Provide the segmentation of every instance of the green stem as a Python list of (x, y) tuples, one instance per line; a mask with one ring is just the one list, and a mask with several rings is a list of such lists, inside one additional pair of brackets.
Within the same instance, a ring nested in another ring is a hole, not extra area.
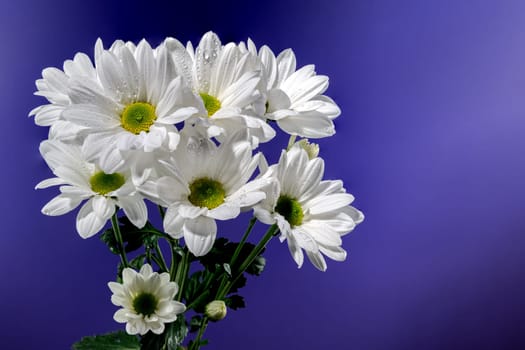
[(208, 318), (205, 316), (202, 321), (201, 326), (199, 329), (199, 331), (195, 339), (192, 344), (188, 350), (198, 350), (200, 349), (200, 345), (201, 339), (208, 324)]
[(230, 262), (230, 265), (233, 269), (233, 266), (235, 263), (241, 251), (243, 246), (252, 230), (257, 220), (254, 216), (250, 221), (249, 225), (244, 234), (236, 249), (233, 254), (232, 258)]
[(179, 286), (179, 291), (176, 300), (179, 301), (182, 299), (184, 286), (186, 281), (189, 268), (188, 259), (189, 261), (189, 256), (191, 253), (187, 250), (185, 250), (184, 255), (181, 262), (179, 264), (176, 275), (175, 280), (176, 281), (178, 286)]
[(219, 289), (217, 295), (216, 300), (222, 300), (228, 293), (230, 289), (237, 281), (240, 277), (262, 251), (266, 246), (270, 239), (275, 235), (278, 230), (277, 224), (273, 224), (267, 231), (261, 240), (244, 261), (240, 266), (238, 270), (234, 279), (226, 283), (223, 288)]
[(115, 238), (119, 246), (119, 252), (121, 259), (121, 261), (124, 267), (129, 267), (129, 265), (125, 251), (124, 245), (118, 222), (117, 214), (117, 210), (116, 210), (111, 219), (113, 231), (115, 236)]
[(176, 266), (177, 266), (176, 261), (177, 261), (176, 256), (178, 255), (175, 250), (175, 249), (178, 245), (178, 240), (176, 239), (174, 240), (168, 240), (169, 246), (170, 244), (171, 254), (171, 263), (169, 272), (170, 274), (171, 280), (173, 281), (175, 280)]
[[(157, 242), (155, 245), (155, 250), (160, 261), (159, 262), (157, 262), (159, 265), (164, 271), (168, 272), (170, 271), (168, 268), (165, 260), (161, 250), (157, 240)], [(160, 264), (158, 263), (160, 262)]]
[(163, 207), (160, 205), (158, 205), (159, 214), (160, 214), (162, 220), (164, 220), (165, 215), (165, 211)]
[[(231, 268), (232, 269), (233, 269), (236, 262), (244, 244), (247, 240), (247, 239), (253, 228), (257, 220), (254, 216), (250, 221), (248, 226), (241, 240), (237, 246), (236, 249), (233, 254), (229, 264)], [(224, 287), (228, 277), (225, 273), (222, 277), (221, 282), (218, 289), (219, 291)]]

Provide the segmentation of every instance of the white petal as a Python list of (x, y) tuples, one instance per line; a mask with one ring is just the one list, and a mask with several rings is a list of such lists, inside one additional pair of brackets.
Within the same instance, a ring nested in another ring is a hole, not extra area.
[(222, 220), (227, 220), (232, 219), (236, 217), (240, 214), (240, 208), (238, 203), (225, 202), (219, 206), (213, 209), (208, 211), (207, 216), (215, 219)]
[(308, 209), (312, 215), (320, 214), (332, 211), (337, 210), (350, 204), (354, 200), (353, 196), (347, 193), (337, 193), (324, 196), (320, 196), (312, 199), (303, 206), (303, 209)]
[(215, 240), (217, 228), (215, 220), (207, 217), (199, 217), (192, 220), (186, 220), (183, 228), (185, 241), (188, 248), (195, 256), (202, 256), (208, 253), (211, 249)]
[(171, 236), (175, 238), (180, 238), (183, 233), (183, 226), (186, 219), (179, 215), (178, 210), (178, 206), (170, 206), (167, 210), (163, 222), (163, 226), (165, 231)]
[(56, 216), (65, 214), (76, 208), (80, 204), (83, 199), (80, 197), (75, 197), (63, 194), (60, 194), (47, 203), (41, 210), (43, 214), (51, 216)]
[(115, 211), (115, 205), (113, 200), (109, 198), (102, 196), (97, 196), (93, 197), (92, 202), (93, 209), (97, 216), (101, 218), (108, 218), (112, 216)]
[(320, 252), (313, 252), (306, 250), (307, 255), (312, 264), (319, 270), (325, 272), (327, 267), (326, 262), (324, 258)]
[(35, 188), (36, 189), (42, 189), (47, 188), (53, 186), (62, 185), (67, 183), (66, 181), (60, 178), (54, 177), (56, 178), (51, 178), (43, 180), (36, 185)]
[(280, 128), (289, 134), (310, 138), (321, 138), (331, 136), (335, 133), (335, 129), (332, 120), (326, 116), (316, 111), (312, 111), (310, 112), (300, 113), (294, 116), (290, 116), (277, 120), (277, 123)]
[(181, 204), (179, 207), (178, 211), (180, 216), (186, 219), (192, 219), (196, 218), (201, 215), (207, 213), (208, 209), (204, 207), (197, 207), (192, 205), (186, 204)]
[(92, 204), (92, 199), (91, 199), (83, 205), (79, 212), (77, 216), (76, 224), (76, 228), (79, 234), (83, 238), (88, 238), (94, 235), (102, 229), (106, 222), (108, 218), (101, 218), (94, 212)]
[(119, 197), (118, 200), (119, 205), (124, 211), (124, 212), (128, 218), (136, 227), (141, 228), (146, 224), (148, 218), (147, 213), (147, 208), (144, 202), (140, 196), (136, 195), (132, 196), (127, 196)]

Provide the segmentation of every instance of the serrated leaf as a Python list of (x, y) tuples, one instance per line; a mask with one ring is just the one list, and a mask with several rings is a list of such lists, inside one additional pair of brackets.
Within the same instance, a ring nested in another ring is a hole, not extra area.
[(83, 337), (80, 341), (74, 344), (73, 345), (72, 349), (77, 350), (140, 350), (140, 343), (137, 337), (126, 333), (122, 331), (110, 333), (100, 335)]
[(225, 304), (230, 308), (234, 310), (236, 310), (241, 308), (245, 308), (245, 302), (243, 297), (239, 295), (235, 294), (236, 295), (232, 295), (227, 298), (225, 298)]
[(245, 272), (252, 275), (260, 276), (265, 268), (266, 260), (263, 256), (259, 255), (254, 260), (248, 267)]
[(202, 322), (202, 318), (200, 315), (196, 315), (191, 318), (189, 332), (194, 333), (192, 332), (196, 332), (200, 329)]

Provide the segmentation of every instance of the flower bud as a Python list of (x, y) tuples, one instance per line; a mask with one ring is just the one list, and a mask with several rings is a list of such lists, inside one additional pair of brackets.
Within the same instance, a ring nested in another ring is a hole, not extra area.
[(225, 303), (221, 300), (214, 300), (206, 305), (205, 309), (205, 313), (208, 318), (213, 321), (217, 321), (221, 320), (226, 316), (227, 312), (227, 308)]
[(317, 157), (319, 153), (319, 148), (318, 144), (312, 143), (309, 142), (308, 139), (301, 139), (300, 141), (296, 142), (296, 145), (306, 151), (309, 157), (309, 159), (313, 159)]

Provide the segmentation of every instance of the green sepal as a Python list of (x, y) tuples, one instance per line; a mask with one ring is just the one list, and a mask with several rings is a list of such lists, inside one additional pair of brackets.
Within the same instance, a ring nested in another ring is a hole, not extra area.
[(80, 341), (73, 344), (72, 349), (76, 350), (141, 350), (139, 339), (136, 336), (130, 335), (123, 331), (119, 331), (100, 335), (83, 337)]

